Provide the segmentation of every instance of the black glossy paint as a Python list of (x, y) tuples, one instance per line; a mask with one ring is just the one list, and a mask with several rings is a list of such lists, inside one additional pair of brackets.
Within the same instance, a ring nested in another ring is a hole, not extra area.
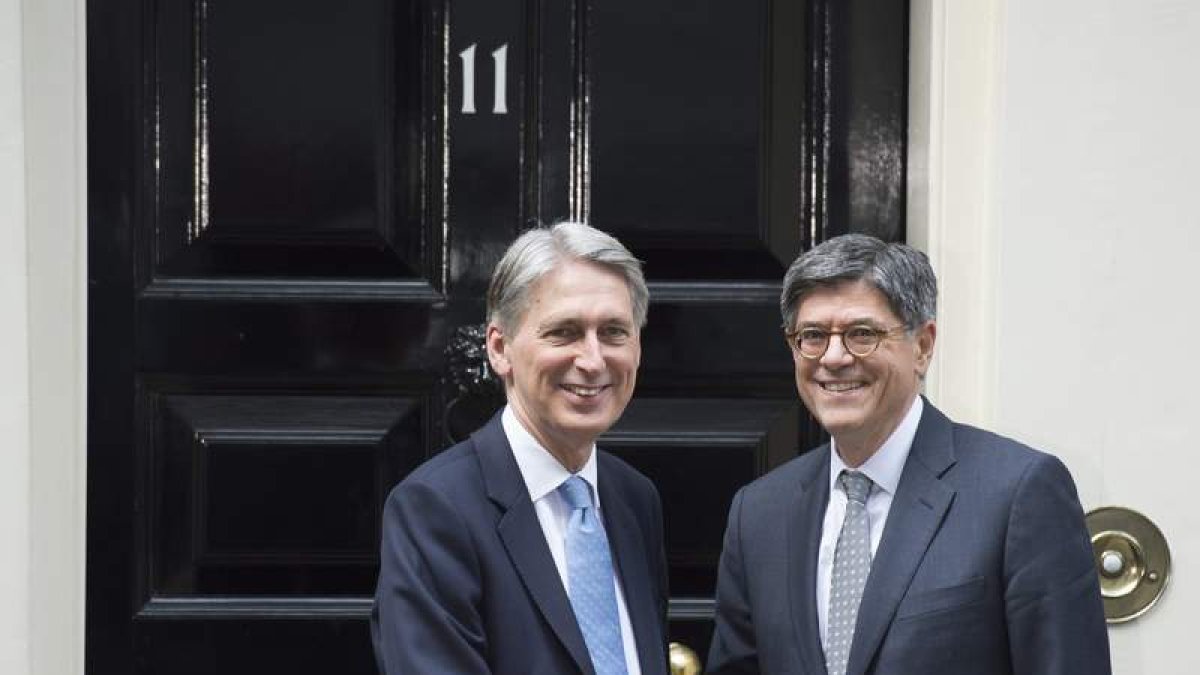
[[(744, 4), (485, 0), (355, 0), (345, 3), (116, 0), (89, 4), (89, 420), (87, 672), (92, 673), (365, 673), (373, 670), (366, 620), (374, 577), (380, 504), (389, 486), (496, 405), (485, 391), (463, 396), (450, 376), (445, 348), (455, 329), (482, 322), (482, 296), (492, 266), (517, 231), (572, 216), (616, 233), (645, 261), (653, 295), (637, 395), (623, 419), (601, 441), (656, 480), (664, 499), (673, 590), (672, 635), (703, 653), (707, 646), (712, 587), (726, 509), (737, 488), (819, 438), (795, 394), (775, 303), (782, 269), (804, 247), (845, 230), (902, 238), (907, 3), (757, 0)], [(493, 114), (493, 49), (507, 45), (507, 114)], [(463, 114), (462, 50), (475, 44), (475, 114)]]

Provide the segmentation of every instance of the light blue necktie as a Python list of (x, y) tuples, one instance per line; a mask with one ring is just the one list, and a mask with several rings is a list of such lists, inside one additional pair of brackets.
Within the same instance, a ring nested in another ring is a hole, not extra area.
[(597, 675), (627, 675), (614, 583), (613, 565), (605, 532), (594, 507), (588, 484), (578, 476), (572, 476), (557, 489), (572, 510), (566, 532), (566, 558), (570, 601), (593, 663)]

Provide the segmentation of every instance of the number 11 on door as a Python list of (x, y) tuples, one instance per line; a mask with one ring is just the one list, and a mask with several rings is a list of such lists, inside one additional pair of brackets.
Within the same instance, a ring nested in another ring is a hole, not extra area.
[[(475, 114), (475, 55), (477, 45), (474, 43), (459, 53), (462, 64), (462, 78), (463, 88), (461, 113), (466, 114)], [(504, 114), (508, 113), (506, 101), (506, 78), (507, 42), (492, 52), (494, 69), (493, 114)]]

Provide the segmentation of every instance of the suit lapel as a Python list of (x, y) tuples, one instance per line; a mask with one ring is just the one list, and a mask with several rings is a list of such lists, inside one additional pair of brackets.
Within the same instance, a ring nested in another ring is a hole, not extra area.
[(625, 486), (619, 483), (614, 472), (607, 470), (607, 456), (599, 455), (598, 480), (601, 505), (605, 526), (617, 572), (620, 577), (629, 616), (635, 638), (642, 671), (648, 675), (664, 674), (663, 649), (664, 638), (659, 621), (656, 595), (650, 585), (651, 572), (647, 564), (645, 536), (623, 493)]
[(880, 563), (873, 566), (863, 594), (847, 670), (847, 675), (861, 675), (865, 673), (883, 639), (921, 561), (953, 500), (955, 492), (939, 478), (954, 462), (952, 425), (949, 420), (926, 401), (923, 414), (890, 509), (884, 532), (874, 559)]
[(536, 514), (500, 422), (500, 416), (496, 415), (491, 421), (472, 436), (488, 495), (503, 511), (497, 527), (499, 536), (534, 603), (583, 673), (595, 675), (586, 646)]
[(787, 528), (790, 566), (789, 590), (794, 624), (804, 672), (824, 674), (826, 670), (823, 650), (821, 646), (815, 593), (819, 547), (825, 510), (828, 498), (829, 446), (824, 445), (811, 451), (814, 455), (804, 468), (799, 480), (798, 489), (791, 498), (793, 502), (789, 508)]

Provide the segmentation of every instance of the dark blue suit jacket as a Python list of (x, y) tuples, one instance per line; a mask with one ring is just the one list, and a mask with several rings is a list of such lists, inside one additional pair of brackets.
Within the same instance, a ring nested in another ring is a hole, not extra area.
[[(927, 402), (894, 499), (862, 598), (847, 675), (1108, 675), (1111, 671), (1105, 621), (1089, 540), (1072, 478), (1059, 460), (1008, 439), (951, 421)], [(731, 508), (719, 572), (716, 627), (709, 657), (709, 673), (826, 674), (814, 593), (818, 548), (829, 489), (829, 445), (824, 445), (782, 466), (739, 491)]]
[[(392, 490), (384, 509), (380, 569), (371, 626), (379, 669), (387, 675), (493, 674), (530, 675), (594, 674), (587, 650), (528, 493), (497, 415), (470, 438), (426, 462)], [(600, 451), (598, 455), (598, 483), (605, 524), (638, 647), (641, 667), (646, 675), (667, 674), (666, 634), (667, 586), (660, 499), (649, 480), (617, 458)]]

